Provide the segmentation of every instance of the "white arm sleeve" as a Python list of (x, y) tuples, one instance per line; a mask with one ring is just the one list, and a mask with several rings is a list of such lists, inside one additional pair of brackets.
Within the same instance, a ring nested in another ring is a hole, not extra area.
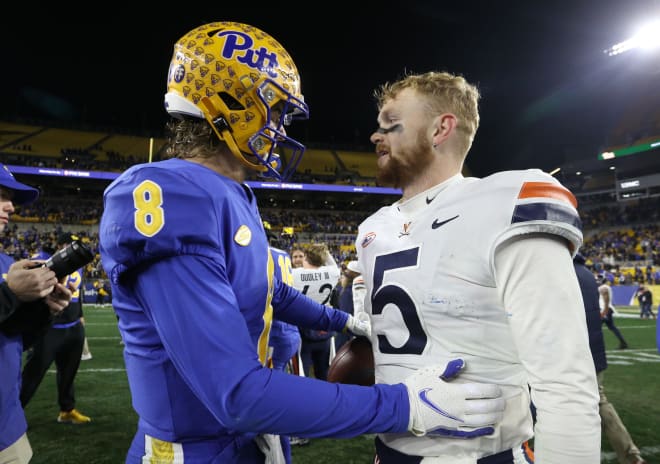
[(598, 404), (599, 396), (595, 370), (589, 347), (584, 305), (570, 254), (564, 239), (543, 234), (520, 236), (507, 241), (496, 250), (494, 260), (497, 287), (509, 317), (512, 335), (522, 363), (528, 374), (532, 400), (537, 410), (534, 445), (535, 461), (544, 464), (600, 464), (601, 427)]
[(354, 313), (352, 314), (356, 314), (359, 312), (364, 312), (366, 293), (366, 288), (364, 280), (363, 275), (359, 275), (355, 277), (352, 283), (352, 293)]

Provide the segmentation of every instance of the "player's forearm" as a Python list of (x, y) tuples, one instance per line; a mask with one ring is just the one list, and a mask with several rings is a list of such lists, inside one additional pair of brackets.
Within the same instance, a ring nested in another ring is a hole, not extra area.
[[(601, 463), (600, 454), (600, 418), (592, 415), (586, 416), (577, 414), (568, 416), (563, 413), (559, 415), (543, 411), (537, 411), (539, 421), (536, 425), (535, 430), (534, 448), (535, 462), (546, 464), (597, 464)], [(573, 425), (567, 429), (566, 424), (568, 420)]]
[(349, 314), (318, 303), (290, 286), (280, 283), (275, 286), (272, 303), (275, 317), (280, 320), (305, 328), (333, 331), (341, 331), (345, 327)]
[[(509, 316), (511, 330), (522, 362), (528, 373), (532, 399), (538, 411), (535, 440), (541, 438), (544, 460), (538, 460), (544, 463), (566, 462), (589, 463), (592, 456), (600, 456), (600, 420), (598, 410), (599, 397), (594, 366), (589, 347), (584, 306), (576, 276), (569, 253), (562, 241), (541, 237), (528, 237), (503, 246), (496, 255), (495, 262), (498, 289)], [(572, 437), (568, 447), (562, 446), (567, 436)]]
[[(410, 418), (410, 409), (407, 391), (403, 384), (391, 385), (378, 385), (371, 387), (335, 384), (266, 369), (249, 373), (232, 394), (225, 397), (232, 402), (226, 405), (226, 410), (243, 412), (230, 423), (222, 422), (228, 427), (236, 430), (308, 437), (327, 437), (346, 438), (368, 433), (401, 433), (407, 431)], [(244, 421), (246, 417), (250, 417), (250, 423)]]

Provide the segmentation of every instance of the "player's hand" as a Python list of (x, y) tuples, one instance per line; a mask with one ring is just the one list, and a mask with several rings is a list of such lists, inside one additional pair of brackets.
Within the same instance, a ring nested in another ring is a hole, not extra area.
[(351, 333), (356, 336), (363, 336), (369, 338), (371, 334), (371, 325), (369, 315), (365, 312), (358, 312), (354, 316), (350, 315), (346, 323), (345, 329)]
[(50, 310), (51, 314), (56, 315), (62, 312), (70, 303), (73, 295), (72, 290), (63, 284), (58, 282), (51, 293), (46, 296), (44, 300)]
[(282, 448), (280, 438), (278, 435), (266, 434), (261, 434), (256, 436), (254, 440), (259, 448), (265, 456), (264, 464), (285, 464), (286, 462)]
[(58, 282), (55, 273), (48, 268), (40, 265), (44, 261), (26, 260), (21, 260), (12, 264), (9, 268), (6, 279), (7, 284), (10, 289), (16, 296), (19, 301), (24, 302), (30, 302), (45, 297), (53, 291), (54, 287)]
[(429, 367), (418, 371), (403, 382), (408, 389), (411, 411), (411, 423), (409, 428), (414, 435), (423, 436), (427, 434), (440, 435), (461, 438), (471, 438), (492, 434), (495, 426), (503, 417), (505, 401), (502, 397), (501, 389), (498, 385), (479, 383), (456, 383), (452, 381), (466, 365), (462, 359), (451, 360), (446, 366)]

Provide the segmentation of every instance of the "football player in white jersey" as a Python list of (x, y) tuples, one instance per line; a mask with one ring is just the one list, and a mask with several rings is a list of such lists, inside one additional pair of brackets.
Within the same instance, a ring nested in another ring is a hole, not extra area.
[[(379, 463), (528, 463), (535, 458), (525, 444), (533, 437), (536, 464), (595, 464), (600, 462), (600, 424), (596, 375), (590, 352), (581, 294), (571, 260), (582, 242), (582, 231), (574, 196), (551, 176), (537, 169), (497, 173), (485, 178), (466, 178), (460, 173), (479, 124), (478, 90), (462, 77), (441, 71), (407, 76), (396, 82), (382, 85), (377, 92), (379, 127), (371, 137), (378, 159), (378, 184), (402, 189), (402, 199), (374, 213), (360, 225), (356, 246), (367, 289), (366, 310), (371, 316), (376, 383), (396, 383), (427, 365), (461, 358), (466, 366), (454, 382), (492, 382), (501, 386), (507, 401), (503, 421), (497, 425), (493, 434), (462, 440), (460, 432), (451, 436), (400, 434), (379, 434), (375, 442)], [(529, 403), (535, 405), (538, 415), (534, 426)]]
[[(328, 305), (334, 288), (338, 283), (340, 275), (340, 269), (328, 249), (327, 244), (313, 244), (306, 247), (302, 267), (293, 268), (293, 287), (322, 305)], [(310, 376), (312, 365), (314, 369), (314, 377), (326, 381), (330, 361), (332, 333), (325, 331), (301, 329), (302, 340), (301, 347), (301, 358), (305, 375)]]

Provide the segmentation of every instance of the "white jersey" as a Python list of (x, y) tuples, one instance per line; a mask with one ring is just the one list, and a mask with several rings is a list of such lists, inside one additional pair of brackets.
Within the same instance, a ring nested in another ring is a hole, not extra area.
[[(365, 308), (371, 319), (376, 383), (400, 383), (420, 367), (442, 364), (459, 357), (466, 361), (466, 369), (455, 381), (476, 381), (500, 384), (507, 399), (505, 416), (493, 435), (465, 440), (431, 437), (416, 437), (411, 434), (380, 434), (381, 439), (390, 447), (407, 454), (423, 456), (467, 456), (477, 458), (518, 446), (533, 435), (528, 385), (539, 381), (529, 373), (544, 362), (537, 359), (545, 348), (532, 352), (528, 360), (520, 351), (531, 343), (543, 344), (543, 340), (522, 342), (510, 327), (522, 321), (533, 323), (536, 313), (546, 307), (527, 308), (526, 314), (513, 314), (504, 306), (496, 284), (497, 277), (494, 266), (496, 249), (507, 240), (523, 234), (543, 233), (563, 237), (574, 255), (582, 241), (581, 226), (573, 195), (550, 176), (539, 170), (501, 172), (483, 179), (465, 178), (459, 174), (441, 184), (406, 201), (382, 208), (359, 225), (356, 247), (367, 289)], [(591, 357), (589, 352), (584, 311), (578, 298), (577, 311), (570, 319), (576, 324), (578, 378), (593, 376), (584, 382), (591, 388), (591, 379), (595, 391), (586, 393), (594, 402), (597, 417), (597, 393)], [(546, 298), (544, 289), (538, 287), (538, 301)], [(580, 294), (574, 274), (570, 282)], [(570, 255), (566, 252), (565, 261), (570, 263)], [(543, 327), (547, 332), (557, 327)]]
[(293, 287), (300, 291), (317, 302), (325, 305), (329, 305), (331, 295), (334, 288), (338, 283), (340, 275), (340, 269), (335, 265), (327, 265), (314, 269), (306, 269), (301, 267), (293, 269)]

